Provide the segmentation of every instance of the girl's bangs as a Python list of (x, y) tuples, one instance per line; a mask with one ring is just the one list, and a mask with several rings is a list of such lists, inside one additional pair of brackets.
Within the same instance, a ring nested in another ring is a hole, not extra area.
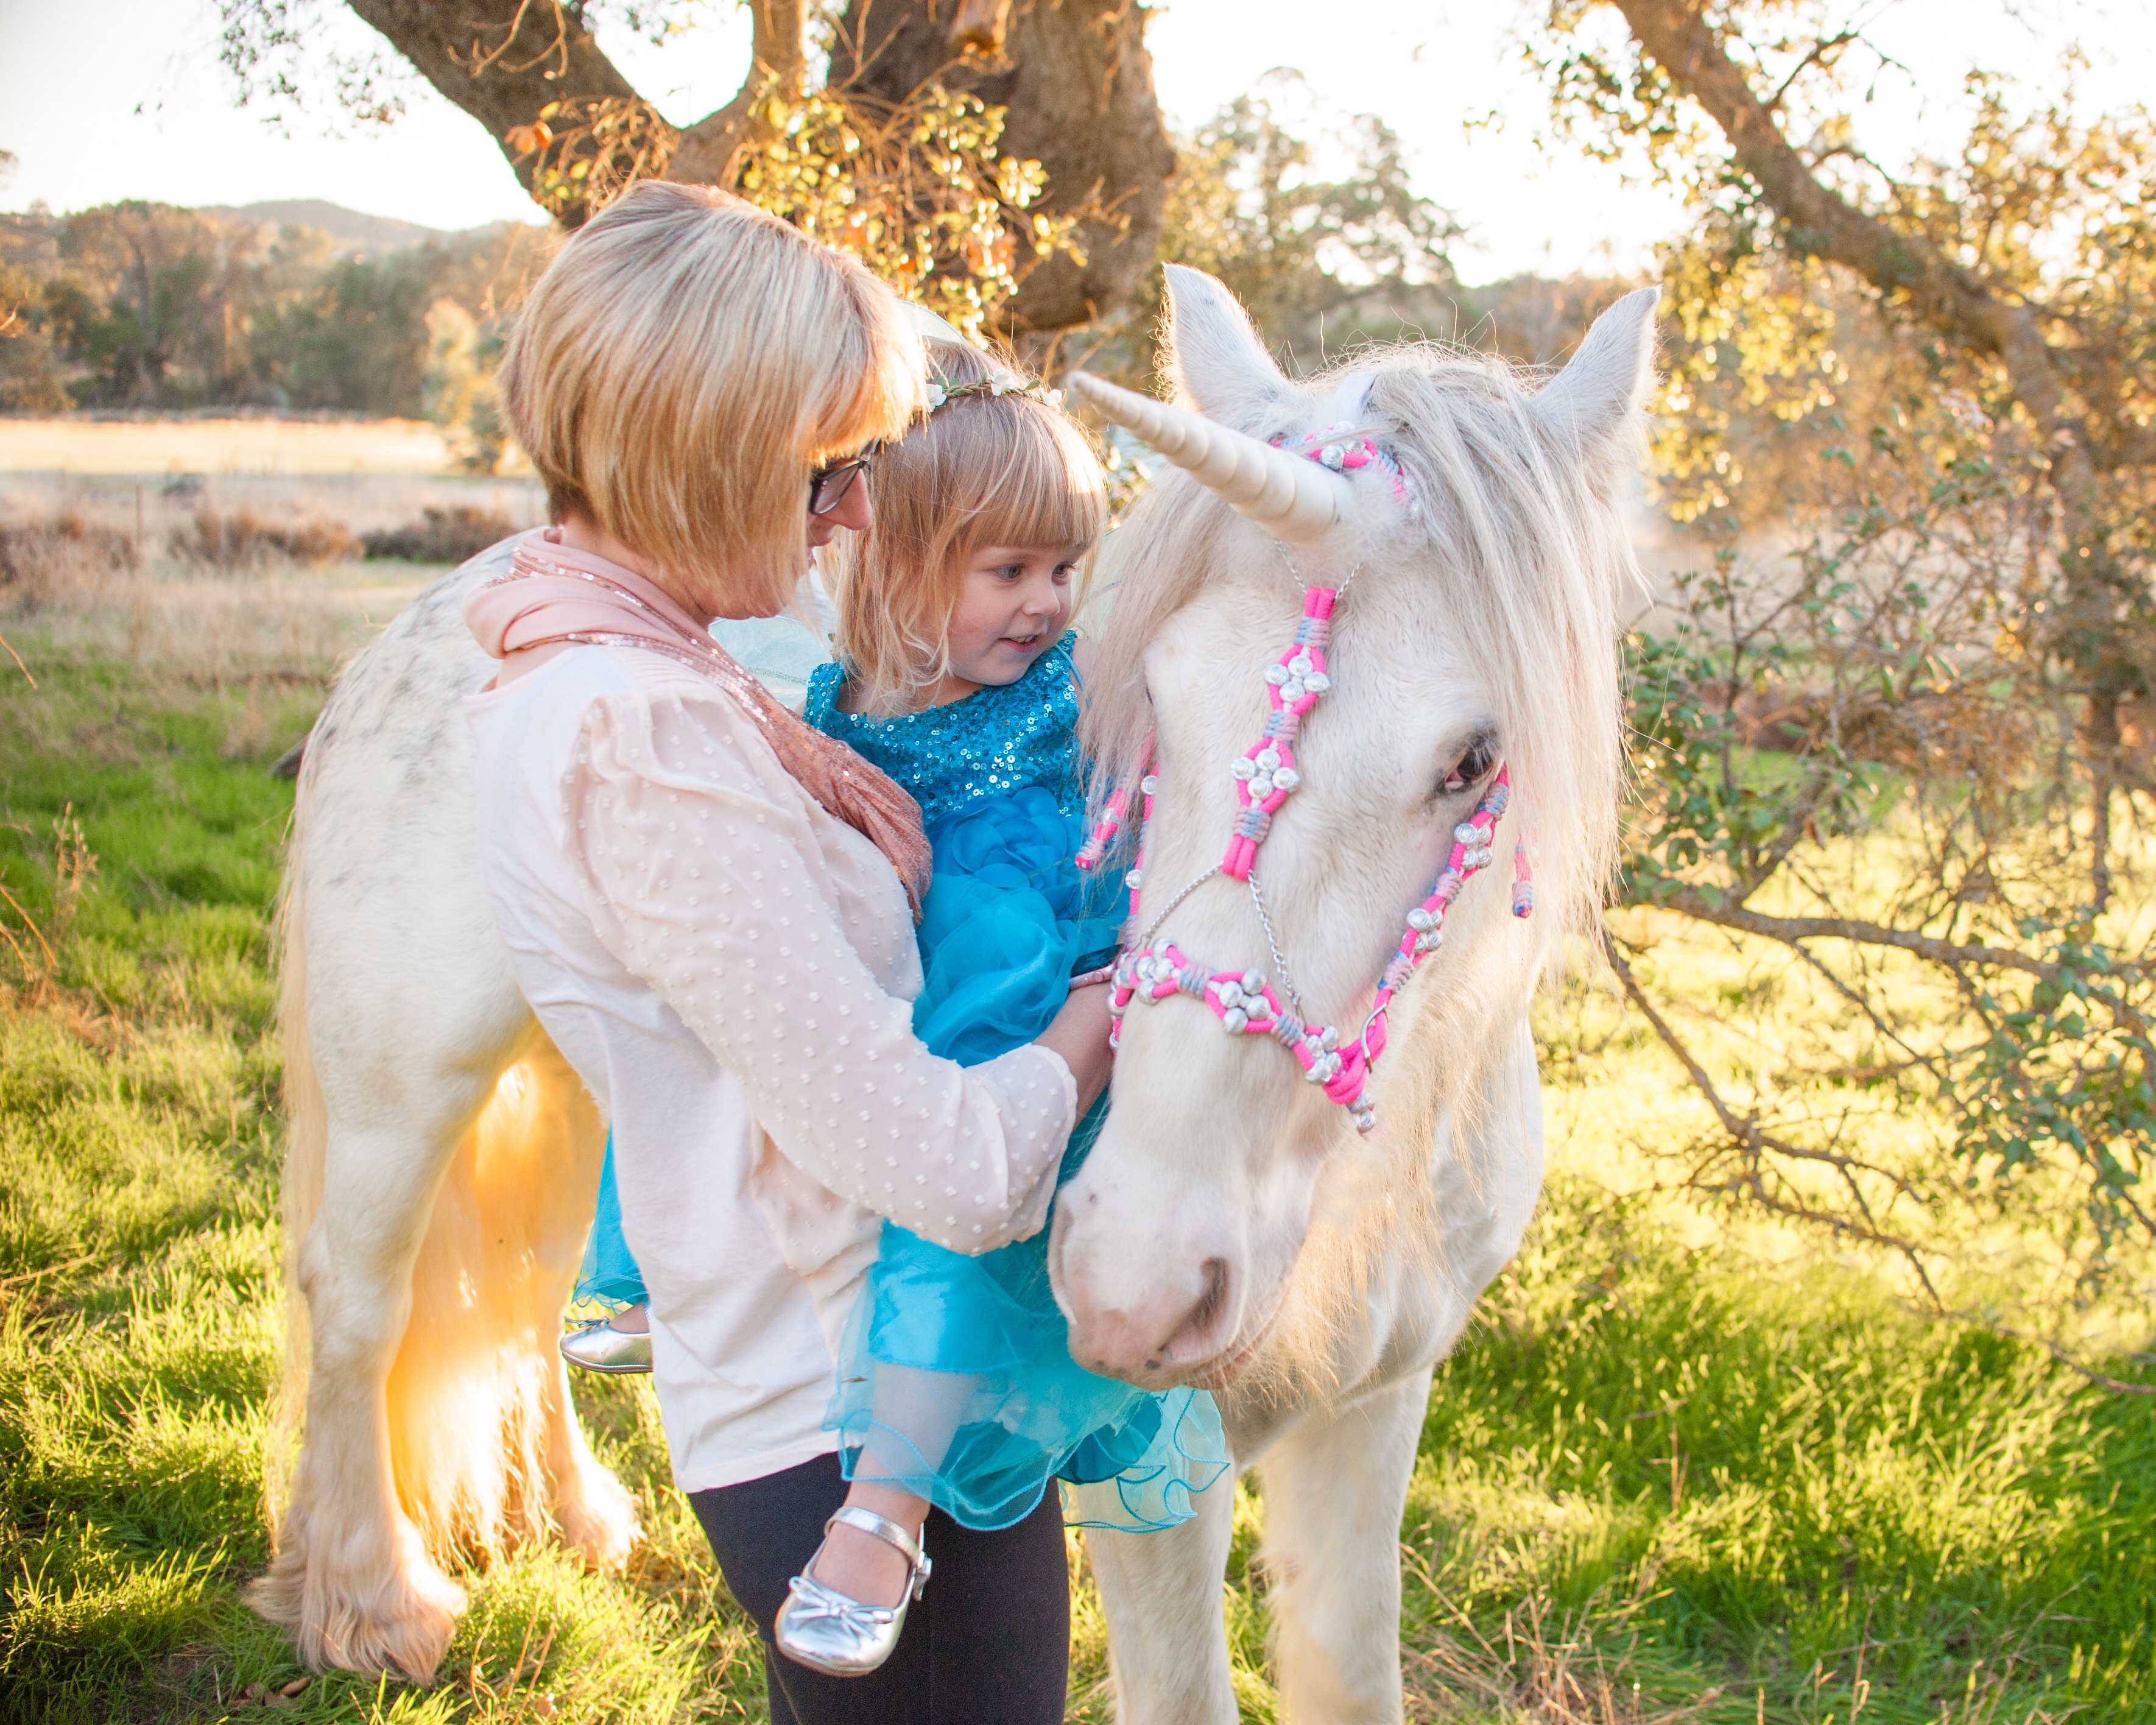
[(1075, 428), (1043, 412), (1019, 408), (1009, 415), (1017, 424), (998, 426), (996, 441), (1005, 443), (999, 461), (988, 455), (989, 439), (978, 439), (978, 453), (985, 459), (967, 467), (974, 495), (966, 501), (965, 552), (983, 545), (1087, 547), (1098, 537), (1106, 522), (1106, 502), (1099, 466)]

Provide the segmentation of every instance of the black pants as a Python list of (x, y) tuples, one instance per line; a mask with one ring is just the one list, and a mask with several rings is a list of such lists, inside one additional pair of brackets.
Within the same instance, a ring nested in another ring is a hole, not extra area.
[(932, 1510), (923, 1533), (934, 1571), (922, 1597), (912, 1605), (897, 1649), (883, 1667), (867, 1676), (839, 1680), (787, 1660), (773, 1645), (774, 1620), (791, 1578), (804, 1570), (823, 1538), (824, 1522), (842, 1504), (847, 1488), (835, 1455), (827, 1455), (774, 1475), (690, 1497), (731, 1590), (752, 1618), (762, 1639), (773, 1725), (1060, 1725), (1065, 1716), (1069, 1642), (1068, 1574), (1060, 1501), (1052, 1487), (1034, 1514), (1011, 1527), (989, 1534), (970, 1530)]

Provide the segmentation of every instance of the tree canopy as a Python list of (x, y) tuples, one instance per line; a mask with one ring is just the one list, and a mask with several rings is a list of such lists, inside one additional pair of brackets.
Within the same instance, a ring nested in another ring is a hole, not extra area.
[[(593, 32), (603, 15), (661, 39), (695, 21), (704, 0), (375, 0), (348, 3), (429, 84), (487, 128), (536, 203), (570, 228), (630, 179), (652, 175), (720, 185), (767, 203), (835, 245), (858, 250), (903, 287), (971, 328), (988, 319), (1011, 334), (1050, 332), (1086, 322), (1126, 299), (1152, 263), (1174, 158), (1154, 102), (1142, 9), (1119, 0), (857, 0), (828, 11), (798, 0), (745, 0), (754, 23), (751, 64), (733, 99), (690, 126), (675, 128), (609, 62)], [(331, 0), (218, 0), (225, 61), (244, 96), (295, 93), (311, 49), (306, 20)], [(364, 62), (335, 66), (341, 100), (362, 109), (383, 107), (372, 69)], [(812, 45), (829, 74), (812, 88)]]

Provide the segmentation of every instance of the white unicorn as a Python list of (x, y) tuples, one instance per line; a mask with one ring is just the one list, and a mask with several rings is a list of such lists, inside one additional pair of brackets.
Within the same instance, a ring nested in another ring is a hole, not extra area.
[[(1081, 1361), (1146, 1386), (1198, 1381), (1219, 1391), (1239, 1463), (1261, 1470), (1282, 1707), (1298, 1722), (1399, 1718), (1398, 1531), (1434, 1363), (1454, 1344), (1480, 1291), (1515, 1251), (1540, 1189), (1543, 1136), (1527, 1007), (1566, 931), (1589, 925), (1612, 853), (1621, 768), (1615, 641), (1618, 595), (1635, 572), (1622, 509), (1651, 367), (1653, 291), (1621, 300), (1539, 393), (1500, 362), (1415, 347), (1368, 350), (1308, 388), (1282, 377), (1228, 291), (1207, 275), (1170, 267), (1170, 372), (1188, 411), (1081, 378), (1086, 398), (1177, 464), (1108, 543), (1116, 596), (1093, 677), (1088, 740), (1107, 783), (1146, 786), (1137, 916), (1146, 940), (1119, 973), (1122, 1044), (1108, 1127), (1057, 1207), (1051, 1262)], [(305, 1432), (259, 1606), (292, 1630), (310, 1662), (431, 1675), (463, 1599), (441, 1563), (550, 1533), (600, 1563), (618, 1563), (635, 1536), (630, 1501), (584, 1445), (555, 1347), (598, 1174), (603, 1124), (516, 989), (479, 875), (470, 743), (458, 701), (491, 675), (458, 619), (463, 593), (501, 566), (492, 552), (435, 584), (352, 666), (315, 729), (300, 783), (283, 922), (290, 1124), (285, 1200), (294, 1287), (290, 1390)], [(1133, 1725), (1235, 1720), (1221, 1602), (1232, 1497), (1224, 1482), (1173, 1532), (1091, 1535), (1121, 1717)], [(1502, 880), (1471, 876), (1517, 845), (1532, 847), (1537, 915), (1519, 921)]]

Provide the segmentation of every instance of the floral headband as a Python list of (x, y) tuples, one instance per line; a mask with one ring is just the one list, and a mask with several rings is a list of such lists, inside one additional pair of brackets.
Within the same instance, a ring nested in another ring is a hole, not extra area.
[(1014, 394), (1032, 397), (1051, 407), (1060, 407), (1064, 392), (1047, 388), (1042, 379), (1019, 380), (1007, 373), (972, 383), (951, 387), (937, 379), (929, 380), (927, 391), (929, 410), (932, 413), (952, 403), (969, 398), (995, 398)]

